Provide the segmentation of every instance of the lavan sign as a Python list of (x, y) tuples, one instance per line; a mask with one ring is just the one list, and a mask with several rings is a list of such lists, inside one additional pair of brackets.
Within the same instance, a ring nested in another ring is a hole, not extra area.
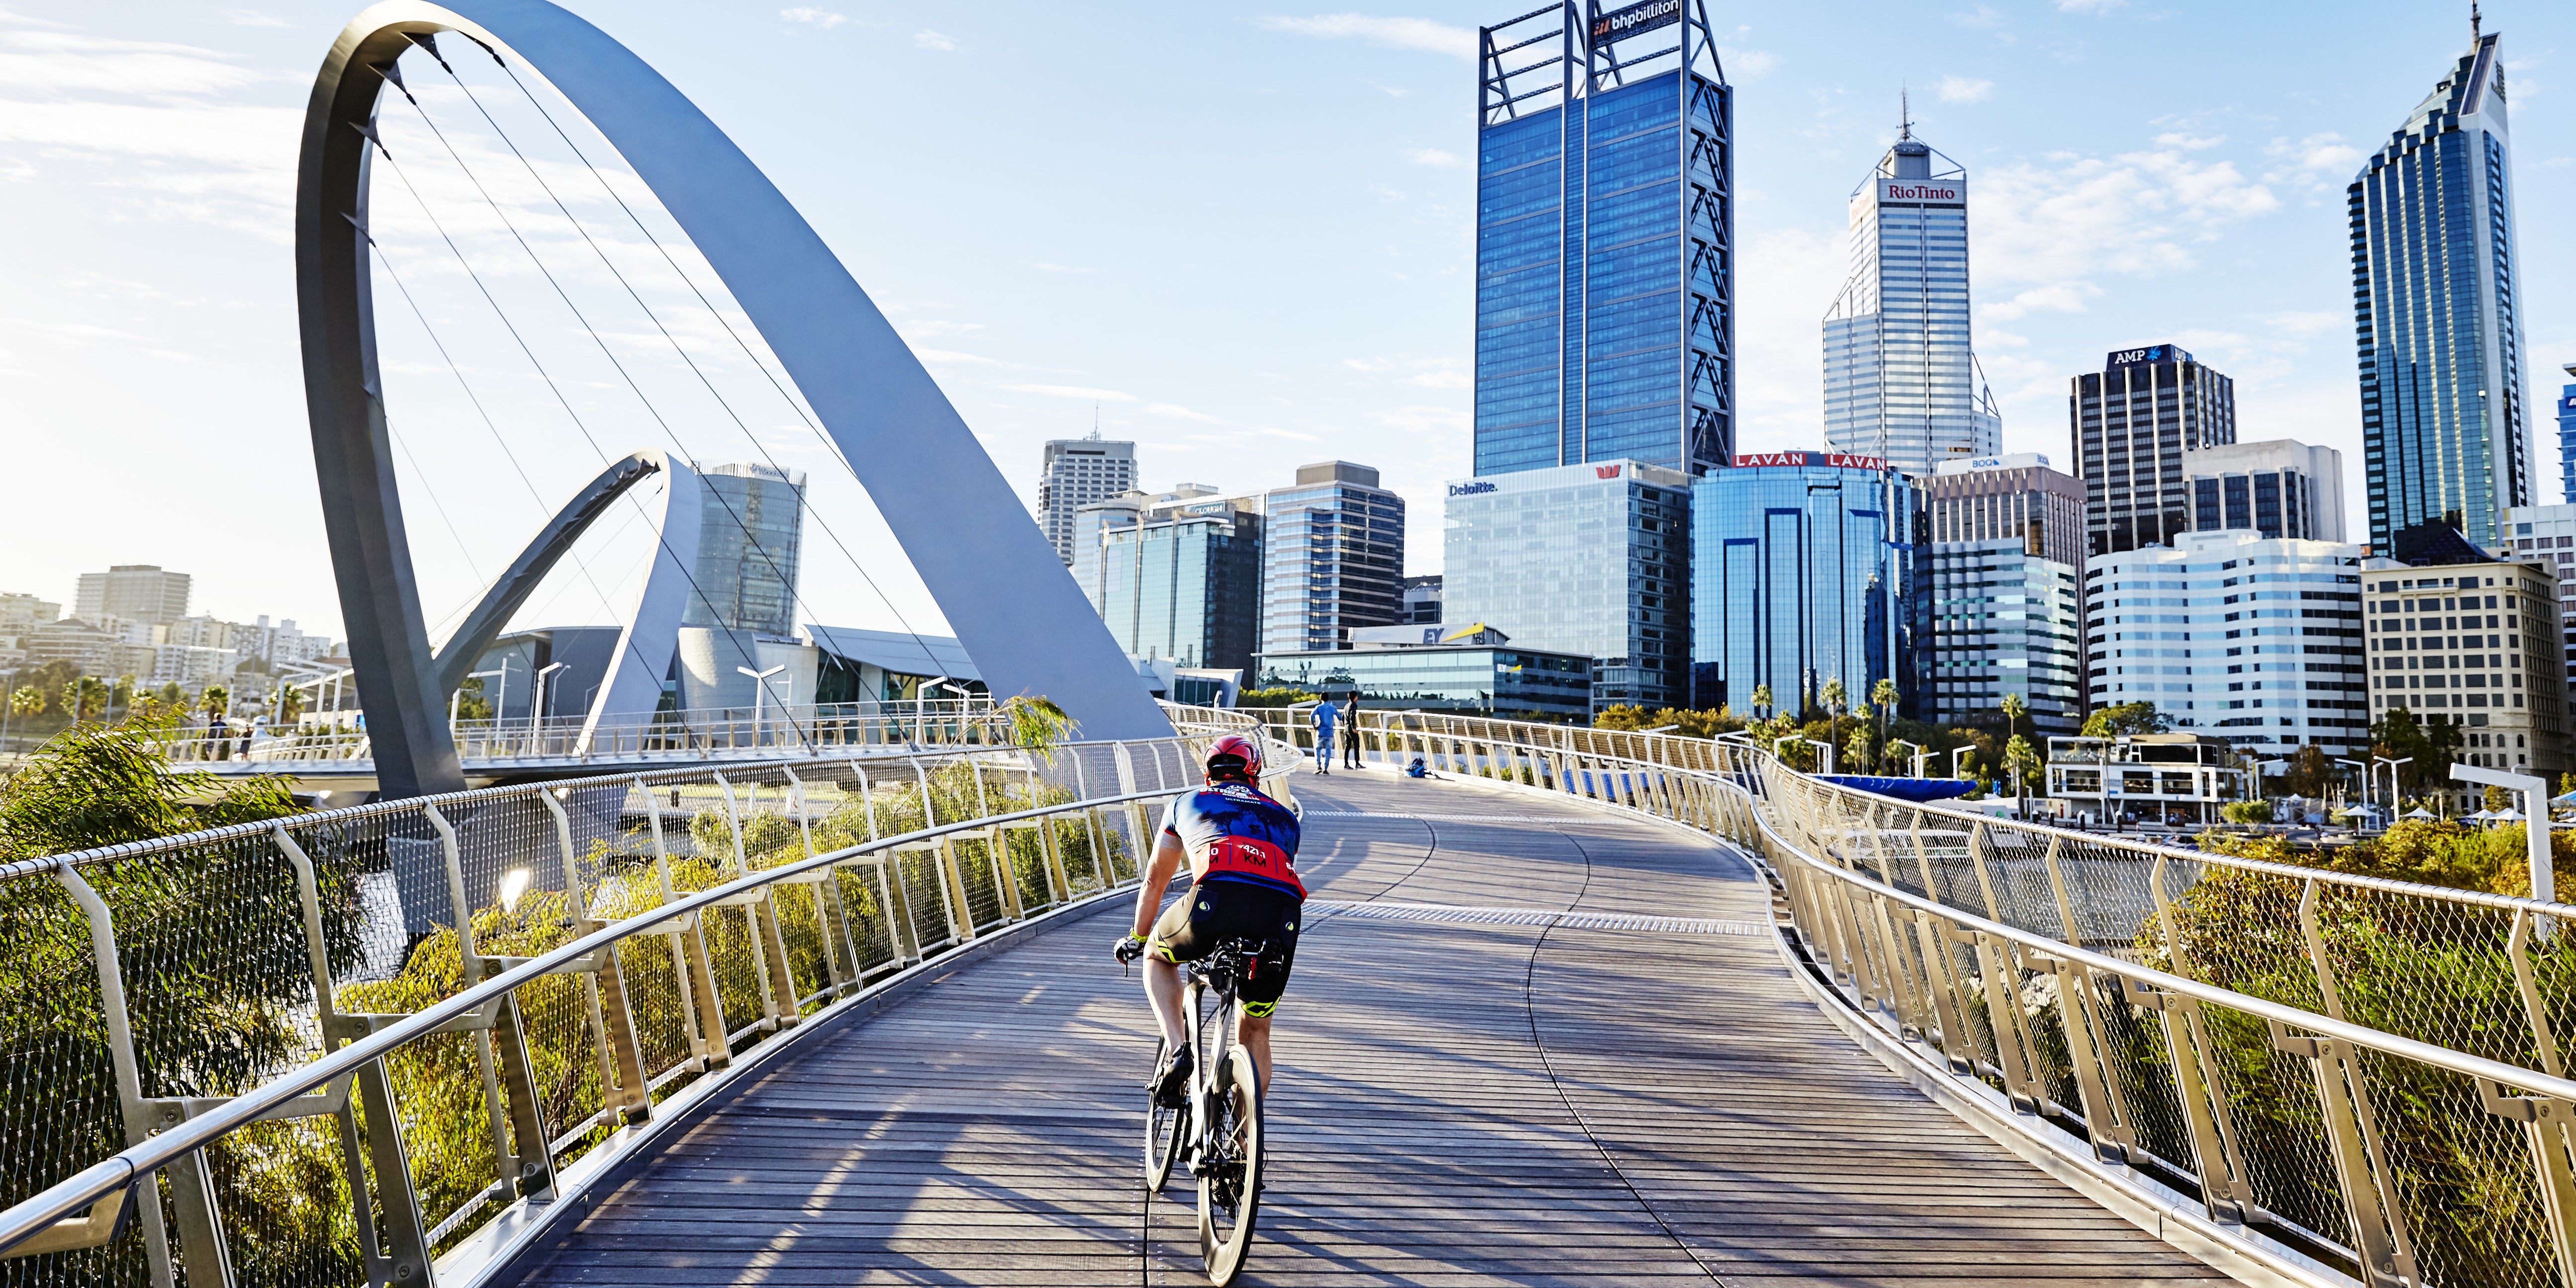
[(1771, 453), (1741, 454), (1734, 457), (1735, 467), (1801, 467), (1814, 466), (1884, 470), (1889, 468), (1884, 458), (1838, 453), (1791, 451)]
[(1965, 201), (1965, 183), (1963, 179), (1924, 180), (1918, 179), (1881, 179), (1880, 200), (1884, 202), (1947, 205), (1963, 205)]

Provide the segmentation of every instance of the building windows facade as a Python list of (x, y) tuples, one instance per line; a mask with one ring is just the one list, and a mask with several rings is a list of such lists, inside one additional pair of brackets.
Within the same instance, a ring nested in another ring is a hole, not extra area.
[(2083, 722), (2081, 566), (2033, 554), (2023, 539), (2009, 538), (1935, 543), (1929, 546), (1930, 624), (1919, 653), (1925, 663), (1919, 705), (1926, 721), (1943, 725), (1970, 724), (1997, 711), (2007, 694), (2022, 698), (2039, 733), (2072, 734)]
[(1037, 498), (1037, 517), (1041, 527), (1067, 567), (1075, 563), (1081, 535), (1077, 530), (1077, 514), (1084, 506), (1118, 496), (1136, 487), (1135, 443), (1128, 441), (1105, 441), (1096, 433), (1084, 439), (1047, 441), (1042, 449), (1042, 469)]
[(1622, 459), (1698, 474), (1725, 462), (1733, 443), (1731, 100), (1710, 34), (1694, 10), (1676, 4), (1652, 21), (1591, 30), (1578, 6), (1562, 3), (1484, 31), (1479, 134), (1474, 469), (1478, 476)]
[(2074, 377), (2070, 397), (2072, 448), (2087, 492), (2086, 549), (2088, 557), (2170, 543), (2174, 535), (2194, 529), (2193, 496), (2187, 481), (2196, 452), (2237, 441), (2232, 381), (2171, 344), (2109, 353), (2103, 371)]
[(2462, 727), (2462, 757), (2477, 765), (2518, 770), (2554, 780), (2567, 768), (2566, 677), (2554, 580), (2548, 566), (2507, 561), (2409, 566), (2374, 558), (2364, 569), (2372, 715), (2377, 719), (2402, 709), (2424, 722)]
[(2398, 531), (2426, 522), (2444, 522), (2483, 548), (2497, 544), (2502, 510), (2535, 502), (2536, 444), (2526, 420), (2509, 165), (2505, 80), (2498, 35), (2480, 35), (2347, 188), (2371, 543), (2384, 552)]
[(1277, 653), (1345, 649), (1351, 628), (1397, 624), (1403, 603), (1401, 568), (1405, 535), (1405, 503), (1400, 496), (1381, 487), (1377, 469), (1334, 460), (1298, 468), (1295, 485), (1266, 492), (1261, 505), (1267, 517), (1260, 596), (1260, 651)]
[[(1865, 701), (1879, 679), (1892, 677), (1900, 687), (1899, 714), (1916, 715), (1917, 657), (1926, 597), (1916, 581), (1922, 505), (1919, 484), (1872, 459), (1807, 451), (1738, 458), (1736, 466), (1696, 481), (1692, 493), (1691, 705), (1756, 715), (1817, 709), (1826, 683), (1840, 679), (1849, 703)], [(1766, 711), (1756, 695), (1766, 685), (1771, 698)]]
[(1880, 456), (1905, 473), (1922, 476), (1947, 461), (2000, 453), (2000, 417), (1978, 371), (1971, 343), (1967, 179), (1965, 170), (1912, 137), (1909, 127), (1849, 202), (1849, 276), (1823, 322), (1825, 437), (1838, 451)]
[(1170, 518), (1110, 529), (1102, 533), (1103, 619), (1126, 653), (1148, 660), (1168, 660), (1187, 668), (1248, 669), (1257, 644), (1263, 519), (1255, 513), (1231, 513)]
[(1449, 627), (1489, 624), (1525, 647), (1591, 657), (1594, 705), (1680, 706), (1685, 704), (1690, 610), (1688, 585), (1690, 480), (1681, 473), (1634, 461), (1614, 461), (1454, 481), (1447, 486), (1441, 613)]
[(2087, 664), (2091, 708), (2151, 701), (2179, 730), (2216, 735), (2247, 752), (2276, 757), (2313, 744), (2339, 755), (2369, 743), (2361, 604), (2361, 549), (2354, 545), (2221, 531), (2184, 533), (2172, 544), (2096, 556), (2087, 563)]

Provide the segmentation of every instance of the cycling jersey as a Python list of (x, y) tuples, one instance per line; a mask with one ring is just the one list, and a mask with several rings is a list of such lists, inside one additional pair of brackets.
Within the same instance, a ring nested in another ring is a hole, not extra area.
[(1247, 783), (1218, 782), (1183, 793), (1168, 804), (1162, 832), (1175, 838), (1189, 855), (1200, 881), (1237, 881), (1262, 885), (1302, 899), (1307, 893), (1293, 866), (1301, 829), (1294, 814)]

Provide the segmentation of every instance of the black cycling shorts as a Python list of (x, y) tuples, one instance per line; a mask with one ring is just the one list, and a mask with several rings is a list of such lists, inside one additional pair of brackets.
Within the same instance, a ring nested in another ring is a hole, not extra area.
[(1252, 882), (1219, 878), (1199, 881), (1159, 916), (1149, 940), (1148, 951), (1171, 963), (1197, 961), (1228, 941), (1240, 938), (1260, 946), (1257, 960), (1239, 984), (1238, 992), (1248, 1016), (1270, 1016), (1289, 979), (1303, 902), (1291, 893)]

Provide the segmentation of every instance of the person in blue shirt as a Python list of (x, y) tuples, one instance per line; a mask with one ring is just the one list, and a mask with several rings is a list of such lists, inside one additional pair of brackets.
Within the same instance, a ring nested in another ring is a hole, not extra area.
[[(1240, 981), (1237, 1035), (1253, 1059), (1264, 1094), (1271, 1080), (1270, 1019), (1291, 972), (1305, 889), (1294, 867), (1301, 832), (1297, 815), (1259, 790), (1260, 749), (1247, 738), (1231, 735), (1218, 739), (1206, 757), (1205, 784), (1174, 797), (1140, 887), (1132, 930), (1114, 945), (1120, 962), (1146, 958), (1145, 986), (1163, 1041), (1163, 1055), (1150, 1086), (1168, 1103), (1176, 1103), (1192, 1072), (1194, 1061), (1182, 1012), (1183, 986), (1179, 963), (1201, 959), (1233, 939), (1257, 945), (1253, 966)], [(1194, 879), (1186, 893), (1156, 917), (1162, 894), (1185, 860)]]
[(1337, 708), (1328, 700), (1317, 704), (1312, 717), (1316, 737), (1315, 774), (1330, 774), (1336, 740)]

